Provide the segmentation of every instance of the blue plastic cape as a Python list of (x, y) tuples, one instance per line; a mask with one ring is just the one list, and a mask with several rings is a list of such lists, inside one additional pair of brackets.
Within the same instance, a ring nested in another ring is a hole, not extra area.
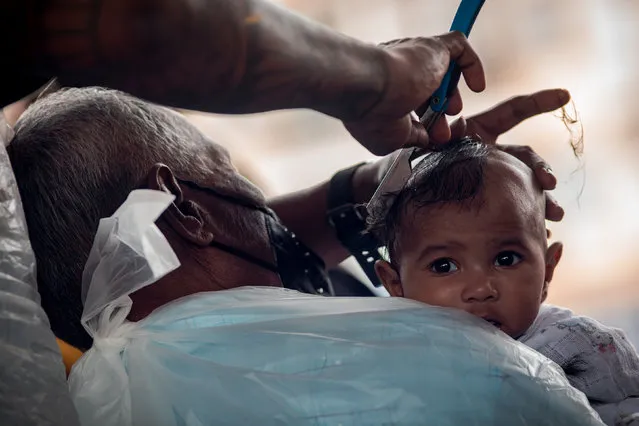
[[(84, 323), (95, 339), (94, 347), (75, 365), (70, 378), (71, 395), (84, 425), (148, 425), (165, 426), (192, 425), (365, 425), (372, 424), (485, 425), (576, 425), (585, 426), (602, 424), (582, 393), (572, 388), (558, 366), (484, 322), (465, 313), (392, 298), (324, 298), (276, 288), (248, 288), (193, 295), (168, 304), (136, 324), (124, 321), (131, 303), (125, 288), (135, 289), (148, 284), (176, 267), (173, 253), (152, 223), (163, 208), (156, 202), (156, 208), (141, 208), (156, 195), (146, 191), (131, 194), (130, 205), (102, 224), (85, 273), (86, 294)], [(108, 284), (115, 281), (108, 289), (92, 286)], [(140, 212), (150, 215), (143, 221)]]
[(37, 289), (35, 256), (32, 250), (19, 192), (5, 146), (10, 142), (14, 130), (8, 125), (0, 107), (0, 425), (5, 426), (24, 426), (28, 425), (49, 426), (76, 426), (78, 421), (65, 381), (65, 372), (61, 355), (47, 317), (40, 304), (40, 297)]

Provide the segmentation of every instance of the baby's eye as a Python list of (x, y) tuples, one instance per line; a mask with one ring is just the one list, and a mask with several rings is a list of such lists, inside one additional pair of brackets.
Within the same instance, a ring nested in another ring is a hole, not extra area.
[(512, 251), (506, 251), (498, 254), (495, 260), (495, 266), (506, 267), (514, 266), (515, 265), (522, 261), (522, 256)]
[(436, 260), (430, 264), (429, 269), (432, 272), (438, 274), (446, 274), (454, 272), (458, 270), (458, 266), (450, 259), (446, 258), (442, 258)]

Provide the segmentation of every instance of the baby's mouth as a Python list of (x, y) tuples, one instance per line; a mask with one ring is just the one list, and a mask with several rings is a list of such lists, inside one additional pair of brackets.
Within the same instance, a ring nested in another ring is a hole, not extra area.
[(481, 318), (483, 319), (487, 322), (491, 324), (497, 328), (501, 329), (502, 325), (503, 324), (499, 321), (489, 318)]

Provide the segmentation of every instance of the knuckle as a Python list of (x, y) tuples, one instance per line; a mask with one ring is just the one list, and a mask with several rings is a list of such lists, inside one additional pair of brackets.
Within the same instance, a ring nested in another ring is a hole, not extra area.
[(518, 95), (511, 97), (506, 101), (516, 103), (520, 103), (528, 98), (528, 95)]
[(521, 155), (529, 159), (529, 161), (537, 163), (538, 162), (543, 162), (543, 160), (539, 157), (531, 146), (527, 145), (522, 145), (520, 149), (521, 149)]
[(527, 157), (527, 152), (524, 146), (514, 145), (509, 145), (504, 148), (504, 151), (518, 158), (523, 161), (523, 157)]

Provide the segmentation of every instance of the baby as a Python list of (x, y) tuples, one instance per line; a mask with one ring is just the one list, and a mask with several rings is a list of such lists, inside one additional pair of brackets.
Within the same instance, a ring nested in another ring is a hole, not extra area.
[(605, 326), (592, 319), (573, 315), (569, 310), (544, 304), (553, 274), (562, 254), (562, 244), (558, 242), (548, 245), (545, 223), (545, 202), (543, 192), (536, 182), (532, 170), (515, 158), (492, 147), (467, 139), (441, 147), (424, 158), (416, 167), (404, 188), (370, 209), (369, 229), (381, 239), (388, 251), (388, 260), (376, 263), (376, 272), (391, 296), (409, 298), (433, 305), (461, 309), (487, 321), (507, 334), (541, 353), (561, 366), (573, 386), (584, 393), (607, 425), (623, 425), (639, 423), (639, 356), (622, 331)]

